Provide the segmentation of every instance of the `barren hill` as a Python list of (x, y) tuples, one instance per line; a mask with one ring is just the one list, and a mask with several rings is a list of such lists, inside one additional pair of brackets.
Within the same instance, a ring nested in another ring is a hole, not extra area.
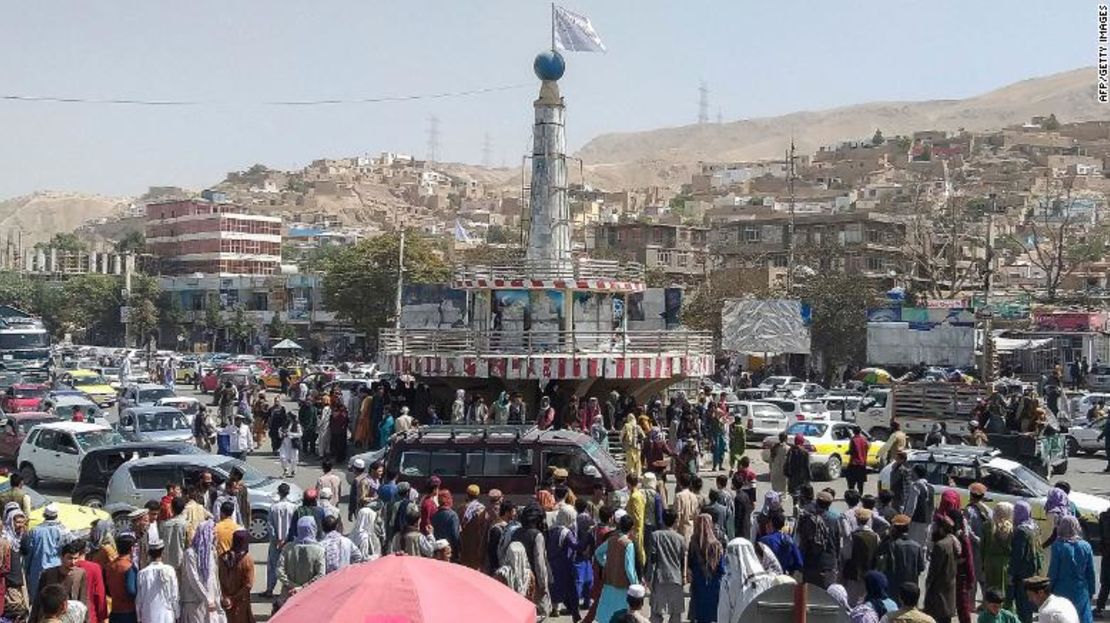
[(684, 180), (674, 169), (686, 169), (698, 161), (722, 161), (782, 157), (793, 133), (799, 153), (813, 153), (817, 148), (844, 140), (869, 138), (877, 128), (888, 136), (923, 130), (989, 130), (1025, 122), (1033, 116), (1054, 113), (1061, 122), (1110, 118), (1110, 111), (1095, 101), (1094, 68), (1083, 68), (1053, 75), (1025, 80), (981, 95), (959, 100), (936, 100), (916, 102), (874, 102), (818, 111), (802, 111), (775, 117), (749, 119), (720, 124), (691, 125), (638, 132), (606, 134), (594, 138), (577, 152), (596, 178), (593, 184), (608, 187), (642, 185), (646, 182), (670, 186)]
[(49, 239), (57, 232), (70, 232), (91, 220), (117, 215), (128, 200), (123, 198), (50, 191), (42, 191), (0, 201), (0, 232), (21, 231), (24, 248)]

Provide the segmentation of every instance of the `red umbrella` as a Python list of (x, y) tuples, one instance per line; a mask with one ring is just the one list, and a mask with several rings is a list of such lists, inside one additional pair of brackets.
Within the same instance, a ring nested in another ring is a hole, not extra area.
[(499, 582), (479, 572), (460, 565), (425, 558), (400, 555), (389, 555), (373, 561), (350, 566), (325, 576), (292, 596), (272, 619), (271, 623), (439, 623), (447, 621), (454, 623), (535, 623), (536, 611), (534, 604)]

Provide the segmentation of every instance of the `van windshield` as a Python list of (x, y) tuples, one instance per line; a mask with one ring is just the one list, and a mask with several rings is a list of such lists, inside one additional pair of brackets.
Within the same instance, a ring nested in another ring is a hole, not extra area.
[(583, 448), (588, 456), (603, 473), (609, 475), (617, 475), (621, 472), (620, 468), (608, 453), (602, 449), (595, 440), (591, 439), (583, 444)]

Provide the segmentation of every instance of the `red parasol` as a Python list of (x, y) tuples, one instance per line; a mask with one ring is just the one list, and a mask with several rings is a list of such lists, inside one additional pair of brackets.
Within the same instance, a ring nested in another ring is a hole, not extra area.
[(270, 621), (274, 623), (395, 623), (486, 623), (491, 620), (503, 623), (535, 623), (537, 610), (531, 602), (499, 582), (479, 572), (460, 565), (425, 558), (400, 555), (389, 555), (370, 562), (353, 565), (325, 576), (292, 596)]

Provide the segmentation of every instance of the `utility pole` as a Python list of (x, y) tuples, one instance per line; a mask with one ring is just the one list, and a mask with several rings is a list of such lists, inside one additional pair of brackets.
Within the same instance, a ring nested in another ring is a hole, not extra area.
[[(131, 306), (133, 257), (130, 252), (121, 257), (123, 261), (124, 285), (123, 296), (124, 304), (128, 309), (128, 318), (124, 320), (125, 336), (125, 345), (130, 346), (131, 342), (132, 324), (130, 318)], [(141, 347), (141, 342), (136, 344)], [(142, 336), (139, 336), (140, 341)]]
[(993, 234), (993, 221), (996, 210), (996, 197), (993, 192), (990, 196), (990, 213), (988, 217), (986, 237), (984, 288), (983, 304), (980, 314), (983, 320), (983, 343), (982, 347), (983, 361), (980, 370), (983, 383), (990, 383), (994, 376), (993, 310), (990, 306), (993, 279), (994, 265)]
[(789, 205), (789, 216), (787, 233), (788, 243), (787, 274), (786, 282), (788, 296), (793, 294), (795, 264), (795, 193), (794, 185), (795, 177), (795, 144), (792, 136), (789, 152), (787, 156), (787, 182)]
[(698, 124), (704, 124), (708, 123), (709, 117), (709, 102), (708, 95), (709, 91), (706, 83), (703, 79), (700, 83), (698, 91), (699, 91), (699, 99)]
[(400, 234), (396, 291), (395, 308), (395, 315), (394, 328), (400, 330), (402, 306), (402, 299), (404, 264), (405, 237), (406, 233), (405, 229), (401, 227)]

